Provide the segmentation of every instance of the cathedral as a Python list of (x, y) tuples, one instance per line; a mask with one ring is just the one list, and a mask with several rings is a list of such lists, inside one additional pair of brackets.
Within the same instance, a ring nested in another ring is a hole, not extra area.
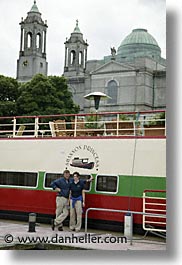
[[(64, 76), (67, 80), (69, 89), (72, 93), (74, 102), (80, 106), (80, 112), (83, 113), (94, 111), (94, 102), (85, 100), (84, 96), (92, 92), (102, 92), (108, 95), (109, 98), (100, 102), (99, 111), (138, 111), (160, 109), (166, 108), (166, 60), (161, 57), (161, 50), (156, 40), (146, 29), (140, 28), (133, 29), (122, 41), (118, 48), (112, 47), (109, 55), (106, 55), (103, 59), (93, 60), (88, 60), (88, 44), (81, 31), (77, 19), (75, 27), (69, 38), (66, 39), (65, 46), (64, 72), (59, 74)], [(25, 20), (22, 19), (20, 24), (21, 28), (20, 48), (19, 57), (17, 64), (17, 80), (21, 82), (29, 81), (35, 74), (40, 73), (47, 75), (47, 69), (48, 65), (46, 61), (46, 39), (47, 23), (43, 21), (35, 1)]]

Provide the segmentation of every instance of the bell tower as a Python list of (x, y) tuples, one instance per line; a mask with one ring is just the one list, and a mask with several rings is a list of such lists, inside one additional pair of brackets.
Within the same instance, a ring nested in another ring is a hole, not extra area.
[(19, 58), (17, 61), (17, 80), (21, 82), (25, 82), (31, 80), (33, 76), (39, 73), (47, 75), (48, 64), (46, 61), (46, 36), (48, 25), (47, 27), (47, 22), (42, 20), (41, 15), (36, 4), (35, 0), (31, 9), (27, 14), (26, 19), (20, 21), (21, 30), (20, 45)]
[(72, 32), (70, 37), (68, 41), (67, 39), (65, 43), (65, 55), (64, 72), (64, 76), (68, 77), (79, 76), (84, 76), (86, 66), (87, 56), (87, 49), (88, 45), (86, 41), (84, 41), (83, 36), (83, 35), (80, 30), (78, 24), (78, 20), (76, 20), (76, 25), (73, 32)]

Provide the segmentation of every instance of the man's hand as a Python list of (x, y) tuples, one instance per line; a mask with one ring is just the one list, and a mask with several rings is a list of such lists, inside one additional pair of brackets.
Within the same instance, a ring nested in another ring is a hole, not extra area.
[(61, 189), (57, 187), (56, 186), (55, 191), (60, 192), (61, 190)]

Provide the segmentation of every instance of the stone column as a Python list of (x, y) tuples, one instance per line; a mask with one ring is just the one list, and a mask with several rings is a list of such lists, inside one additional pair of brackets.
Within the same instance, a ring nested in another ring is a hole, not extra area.
[(67, 67), (67, 58), (68, 60), (67, 55), (67, 49), (68, 49), (65, 45), (65, 62), (64, 66)]
[(44, 53), (46, 53), (46, 29), (44, 32)]
[(22, 50), (23, 46), (22, 48), (23, 42), (23, 28), (21, 28), (21, 32), (20, 43), (20, 52), (22, 52)]
[(85, 55), (84, 68), (86, 68), (87, 56), (87, 47), (85, 50)]

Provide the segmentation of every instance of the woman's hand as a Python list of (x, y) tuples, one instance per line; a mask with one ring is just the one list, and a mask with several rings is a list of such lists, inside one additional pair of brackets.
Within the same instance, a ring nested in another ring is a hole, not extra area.
[(92, 182), (94, 178), (92, 176), (86, 181), (88, 182)]
[(85, 202), (84, 203), (83, 201), (82, 206), (85, 207)]

